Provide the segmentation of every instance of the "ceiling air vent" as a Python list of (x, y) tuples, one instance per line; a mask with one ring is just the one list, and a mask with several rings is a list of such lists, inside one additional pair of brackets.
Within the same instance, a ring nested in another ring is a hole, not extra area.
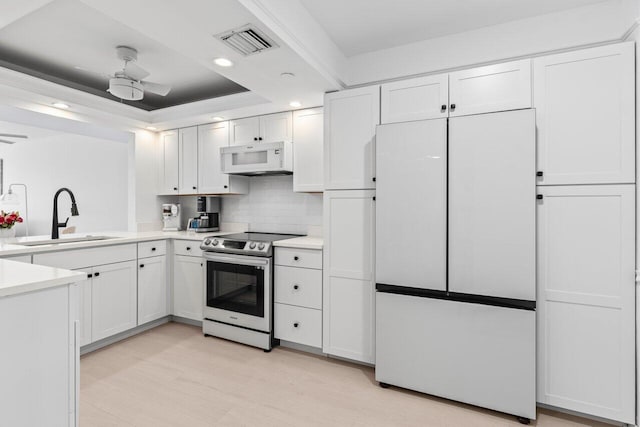
[(259, 30), (250, 24), (249, 24), (242, 27), (219, 34), (214, 36), (230, 47), (244, 56), (248, 56), (257, 53), (279, 47), (276, 43)]

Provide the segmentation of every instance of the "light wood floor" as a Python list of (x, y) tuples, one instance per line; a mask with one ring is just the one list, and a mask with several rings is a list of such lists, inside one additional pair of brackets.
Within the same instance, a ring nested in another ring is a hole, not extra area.
[[(374, 381), (374, 369), (279, 347), (268, 353), (243, 345), (214, 338), (204, 338), (199, 327), (170, 323), (81, 357), (80, 427), (107, 426), (183, 426), (187, 427), (210, 426), (507, 426), (520, 426), (513, 417), (397, 388), (383, 389)], [(531, 425), (550, 426), (605, 425), (545, 410), (539, 410), (537, 422)]]

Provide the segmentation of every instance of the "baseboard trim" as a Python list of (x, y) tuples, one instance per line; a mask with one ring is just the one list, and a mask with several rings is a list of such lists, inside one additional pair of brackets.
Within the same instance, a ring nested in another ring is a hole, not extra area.
[(168, 316), (155, 320), (128, 330), (106, 338), (86, 345), (80, 348), (80, 355), (87, 354), (125, 339), (154, 328), (170, 321), (171, 316)]

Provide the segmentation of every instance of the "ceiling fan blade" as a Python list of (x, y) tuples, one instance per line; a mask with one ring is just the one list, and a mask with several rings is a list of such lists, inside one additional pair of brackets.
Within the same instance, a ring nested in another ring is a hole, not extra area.
[(124, 71), (126, 75), (134, 80), (141, 80), (147, 77), (150, 73), (134, 63), (130, 61), (128, 61), (125, 66)]
[(0, 133), (0, 137), (5, 137), (18, 138), (27, 139), (28, 137), (27, 135), (11, 134), (4, 133)]
[(166, 85), (152, 82), (144, 81), (141, 82), (146, 91), (162, 96), (166, 96), (170, 91), (172, 87), (170, 85)]
[(75, 69), (78, 70), (91, 74), (105, 78), (111, 78), (114, 76), (113, 75), (93, 70), (79, 66), (74, 66)]
[(12, 141), (8, 140), (0, 139), (0, 143), (11, 144), (13, 144), (17, 141)]

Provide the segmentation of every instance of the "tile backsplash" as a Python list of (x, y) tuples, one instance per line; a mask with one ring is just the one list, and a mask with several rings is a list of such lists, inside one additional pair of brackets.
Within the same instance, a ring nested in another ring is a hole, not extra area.
[(248, 223), (250, 231), (256, 231), (303, 234), (315, 234), (314, 230), (322, 226), (323, 202), (322, 194), (293, 193), (293, 178), (290, 174), (286, 176), (266, 176), (250, 178), (249, 193), (245, 195), (232, 195), (221, 197), (221, 221), (228, 223)]

